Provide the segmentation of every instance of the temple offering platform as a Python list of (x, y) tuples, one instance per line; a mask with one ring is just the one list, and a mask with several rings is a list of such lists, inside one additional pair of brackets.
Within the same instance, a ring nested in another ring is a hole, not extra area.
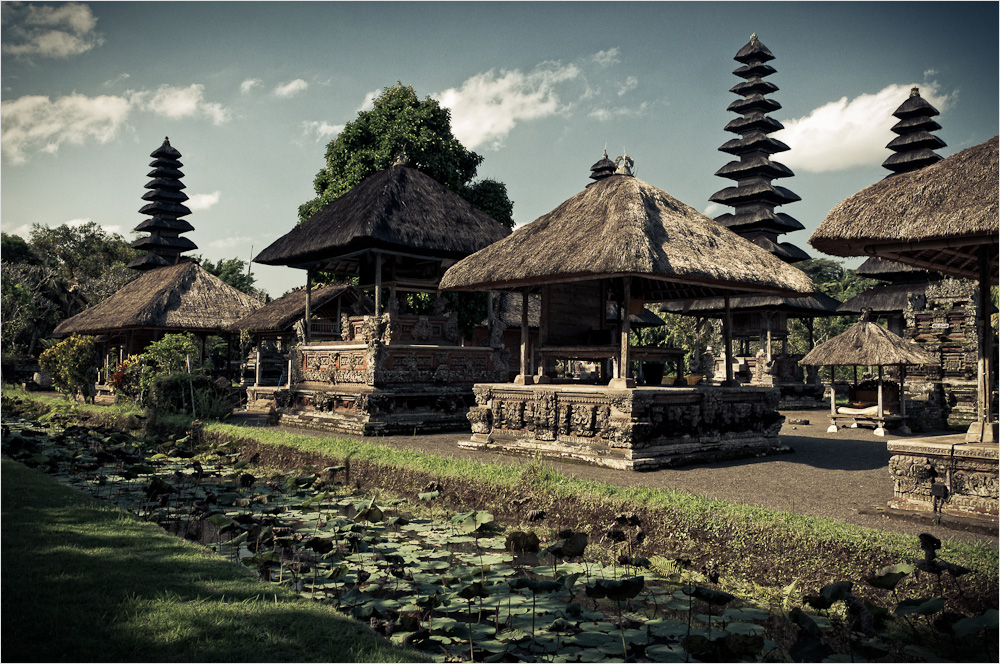
[(476, 384), (473, 389), (476, 404), (467, 414), (473, 430), (471, 440), (458, 443), (461, 447), (569, 459), (620, 469), (641, 470), (788, 452), (777, 437), (785, 416), (777, 412), (778, 390), (771, 388), (742, 386), (650, 387), (617, 390), (604, 386), (541, 384), (528, 385), (498, 384)]
[(887, 505), (891, 508), (923, 512), (934, 512), (963, 516), (998, 517), (998, 446), (994, 443), (966, 443), (964, 433), (888, 442), (888, 450), (894, 455), (890, 458), (889, 470), (894, 483), (894, 495)]

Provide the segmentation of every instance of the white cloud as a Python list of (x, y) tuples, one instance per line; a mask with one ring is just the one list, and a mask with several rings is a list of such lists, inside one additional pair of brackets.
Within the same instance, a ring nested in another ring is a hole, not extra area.
[(588, 117), (603, 122), (609, 121), (624, 117), (638, 117), (646, 114), (648, 107), (648, 102), (643, 102), (636, 108), (618, 107), (613, 109), (601, 108), (595, 108), (588, 113)]
[(103, 37), (95, 31), (97, 20), (87, 5), (78, 3), (68, 3), (57, 5), (30, 4), (17, 2), (3, 2), (1, 15), (5, 34), (2, 47), (3, 53), (23, 57), (35, 56), (57, 58), (66, 58), (83, 53), (103, 43)]
[(603, 67), (609, 66), (613, 64), (617, 64), (620, 60), (620, 50), (617, 46), (610, 49), (596, 53), (592, 58), (594, 62)]
[(499, 75), (493, 70), (473, 76), (465, 81), (459, 89), (452, 88), (432, 96), (452, 111), (452, 130), (456, 137), (469, 149), (485, 144), (496, 150), (518, 122), (551, 116), (566, 110), (556, 90), (556, 85), (580, 77), (580, 70), (574, 65), (562, 65), (558, 63), (543, 63), (530, 72), (524, 73), (518, 70), (508, 71), (502, 70)]
[(374, 109), (374, 101), (382, 94), (382, 90), (375, 90), (367, 93), (361, 105), (357, 110), (357, 112), (370, 111)]
[(8, 101), (3, 101), (0, 105), (2, 117), (2, 152), (13, 163), (21, 163), (27, 160), (29, 152), (38, 151), (54, 153), (65, 143), (80, 145), (91, 140), (104, 144), (114, 138), (129, 116), (130, 103), (127, 98), (103, 95), (91, 98), (78, 94), (72, 94), (53, 101), (45, 96), (31, 95)]
[[(884, 147), (895, 137), (890, 128), (899, 120), (891, 115), (909, 96), (911, 88), (918, 86), (893, 84), (874, 94), (862, 94), (850, 101), (845, 97), (816, 108), (804, 117), (781, 121), (785, 128), (772, 136), (785, 143), (792, 149), (776, 155), (776, 159), (792, 168), (813, 172), (824, 172), (842, 170), (854, 167), (880, 164), (892, 153)], [(945, 112), (957, 95), (939, 93), (937, 83), (927, 83), (919, 87), (921, 96), (939, 111)]]
[(143, 109), (173, 119), (178, 119), (194, 116), (203, 116), (209, 118), (214, 124), (219, 125), (229, 120), (230, 112), (220, 104), (206, 101), (204, 97), (204, 84), (192, 84), (186, 87), (179, 87), (163, 85), (151, 94), (145, 92), (135, 93), (134, 99), (140, 104)]
[(720, 214), (729, 210), (725, 206), (715, 203), (709, 203), (702, 212), (702, 214), (710, 218), (714, 218)]
[(122, 73), (114, 78), (106, 81), (103, 84), (104, 87), (111, 87), (129, 79), (131, 74), (126, 73)]
[(244, 236), (228, 236), (209, 242), (208, 244), (208, 248), (229, 250), (234, 247), (241, 247), (245, 245), (249, 245), (253, 242), (253, 238)]
[(638, 87), (638, 79), (634, 76), (628, 76), (623, 84), (620, 85), (618, 91), (618, 96), (622, 96), (635, 89)]
[(305, 135), (315, 136), (316, 142), (327, 142), (335, 137), (345, 128), (345, 124), (332, 125), (324, 121), (307, 121), (302, 123)]
[(243, 81), (240, 86), (241, 93), (245, 94), (250, 92), (253, 88), (262, 83), (261, 79), (257, 78), (251, 78)]
[(217, 191), (207, 194), (196, 194), (189, 196), (189, 200), (184, 203), (186, 207), (193, 211), (203, 211), (209, 209), (218, 203), (221, 197), (221, 191)]
[(273, 91), (273, 95), (283, 98), (289, 98), (307, 89), (309, 84), (304, 79), (295, 79), (295, 80), (285, 83), (276, 87)]

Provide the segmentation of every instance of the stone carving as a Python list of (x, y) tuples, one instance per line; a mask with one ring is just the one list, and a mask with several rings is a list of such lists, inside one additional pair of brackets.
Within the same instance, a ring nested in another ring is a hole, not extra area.
[(491, 413), (490, 408), (474, 407), (468, 410), (467, 416), (474, 434), (489, 434), (492, 428)]

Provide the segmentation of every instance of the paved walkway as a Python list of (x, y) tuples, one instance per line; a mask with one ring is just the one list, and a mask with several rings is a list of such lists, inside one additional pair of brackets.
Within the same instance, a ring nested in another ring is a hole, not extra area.
[[(928, 531), (943, 539), (997, 543), (996, 522), (969, 526), (966, 521), (946, 518), (936, 527), (927, 517), (888, 511), (886, 504), (892, 496), (892, 484), (888, 472), (889, 453), (886, 448), (886, 441), (908, 437), (889, 435), (879, 438), (870, 429), (842, 429), (835, 434), (825, 432), (829, 423), (825, 409), (783, 412), (787, 420), (780, 433), (782, 443), (795, 451), (789, 454), (641, 472), (629, 472), (553, 460), (552, 465), (567, 475), (626, 486), (641, 486), (674, 489), (713, 498), (813, 516), (895, 532), (915, 535)], [(470, 434), (453, 433), (415, 436), (392, 436), (367, 440), (444, 456), (505, 463), (524, 463), (522, 458), (459, 448), (457, 442)], [(263, 417), (238, 412), (227, 422), (247, 426), (263, 426)], [(331, 434), (301, 429), (278, 428), (323, 437)], [(810, 424), (792, 424), (796, 420), (807, 420)]]

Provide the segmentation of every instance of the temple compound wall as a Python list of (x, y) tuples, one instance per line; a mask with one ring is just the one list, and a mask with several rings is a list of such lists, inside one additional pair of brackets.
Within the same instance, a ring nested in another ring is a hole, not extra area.
[[(978, 291), (975, 283), (953, 279), (945, 279), (928, 285), (923, 293), (912, 293), (903, 314), (905, 322), (904, 338), (915, 340), (922, 348), (938, 357), (941, 365), (911, 368), (906, 382), (908, 418), (912, 431), (938, 431), (946, 428), (965, 429), (977, 418), (977, 381), (978, 337), (975, 323), (978, 311)], [(991, 397), (996, 402), (995, 387)]]
[(281, 423), (362, 435), (413, 434), (416, 429), (423, 433), (468, 429), (467, 410), (475, 404), (471, 386), (477, 382), (507, 380), (509, 353), (492, 348), (459, 345), (456, 316), (384, 315), (380, 316), (345, 316), (342, 322), (343, 340), (302, 345), (292, 349), (290, 386), (248, 389), (250, 400), (272, 400)]
[(785, 418), (777, 412), (778, 390), (745, 386), (736, 388), (710, 387), (640, 388), (616, 390), (601, 386), (478, 384), (474, 388), (475, 406), (467, 413), (473, 432), (471, 440), (459, 444), (463, 447), (576, 460), (619, 469), (646, 470), (686, 464), (765, 455), (790, 451), (779, 443), (778, 433)]

